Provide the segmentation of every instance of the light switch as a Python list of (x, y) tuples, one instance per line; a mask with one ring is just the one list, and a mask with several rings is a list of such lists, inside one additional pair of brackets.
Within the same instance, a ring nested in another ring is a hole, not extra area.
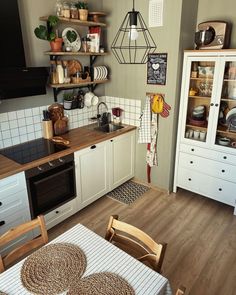
[(163, 26), (163, 1), (165, 0), (149, 0), (149, 27), (158, 27)]

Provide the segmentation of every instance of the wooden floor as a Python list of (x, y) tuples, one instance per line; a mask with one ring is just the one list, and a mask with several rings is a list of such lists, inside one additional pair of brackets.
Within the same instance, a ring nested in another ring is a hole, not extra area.
[(163, 275), (168, 278), (174, 291), (181, 284), (185, 285), (187, 289), (187, 294), (196, 295), (236, 295), (236, 216), (233, 216), (233, 207), (231, 207), (187, 191), (181, 190), (176, 194), (167, 195), (167, 194), (152, 189), (131, 205), (126, 205), (106, 197), (100, 199), (49, 231), (50, 240), (80, 222), (98, 234), (104, 236), (110, 214), (118, 214), (120, 220), (133, 224), (146, 232), (150, 235), (157, 241), (164, 241), (168, 243), (166, 254), (163, 266)]

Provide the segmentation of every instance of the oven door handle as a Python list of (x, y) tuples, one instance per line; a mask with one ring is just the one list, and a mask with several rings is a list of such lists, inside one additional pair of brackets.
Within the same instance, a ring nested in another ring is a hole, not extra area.
[(71, 170), (74, 170), (74, 165), (68, 168), (64, 169), (63, 170), (53, 174), (54, 175), (51, 175), (40, 180), (36, 181), (34, 181), (34, 184), (37, 185), (45, 181), (46, 178), (47, 180), (55, 177), (58, 176), (63, 173), (67, 172)]

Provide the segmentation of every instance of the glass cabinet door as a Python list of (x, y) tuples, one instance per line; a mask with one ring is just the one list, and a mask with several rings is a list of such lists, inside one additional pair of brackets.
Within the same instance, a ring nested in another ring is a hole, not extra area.
[(236, 148), (236, 58), (234, 57), (225, 59), (222, 63), (222, 80), (223, 80), (220, 84), (221, 89), (219, 89), (219, 93), (221, 93), (220, 98), (219, 111), (217, 115), (216, 131), (214, 141), (216, 145), (222, 146), (230, 148)]
[(196, 141), (204, 143), (210, 140), (209, 132), (208, 132), (210, 116), (210, 107), (212, 103), (212, 97), (214, 82), (215, 77), (216, 59), (203, 59), (199, 58), (199, 60), (191, 60), (188, 66), (190, 71), (186, 71), (188, 76), (185, 81), (189, 81), (186, 87), (187, 93), (184, 95), (188, 97), (187, 102), (186, 119), (185, 117), (186, 123), (184, 133), (185, 139)]

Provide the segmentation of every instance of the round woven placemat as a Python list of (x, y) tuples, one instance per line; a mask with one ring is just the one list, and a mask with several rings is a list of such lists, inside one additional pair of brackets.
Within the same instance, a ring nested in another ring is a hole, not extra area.
[(51, 295), (60, 293), (69, 289), (73, 282), (79, 280), (83, 274), (86, 268), (86, 257), (82, 250), (76, 245), (68, 243), (55, 243), (44, 247), (35, 252), (26, 259), (21, 270), (21, 280), (24, 287), (32, 293), (42, 295), (49, 294)]
[(102, 272), (104, 273), (98, 273), (90, 275), (76, 282), (75, 283), (69, 290), (67, 294), (68, 295), (135, 295), (135, 293), (133, 289), (128, 283), (128, 282), (121, 277), (115, 274), (106, 272)]

